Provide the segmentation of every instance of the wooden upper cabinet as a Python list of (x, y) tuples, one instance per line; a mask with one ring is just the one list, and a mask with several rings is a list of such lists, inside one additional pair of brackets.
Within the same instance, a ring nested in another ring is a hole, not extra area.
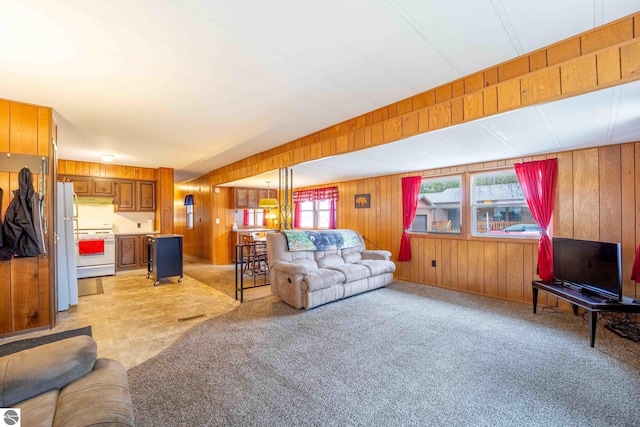
[(116, 196), (115, 209), (119, 211), (135, 211), (135, 181), (118, 181), (116, 184)]
[(267, 189), (250, 188), (235, 188), (235, 207), (238, 209), (257, 209), (260, 199), (268, 197), (271, 198), (276, 198), (277, 193), (276, 189), (269, 189), (267, 192)]
[(115, 196), (115, 183), (113, 179), (92, 179), (91, 181), (92, 187), (92, 191), (93, 195), (100, 196)]
[(115, 197), (115, 182), (113, 179), (103, 178), (93, 178), (82, 176), (73, 176), (59, 175), (58, 178), (60, 181), (73, 183), (75, 193), (79, 196), (90, 196)]
[(151, 181), (119, 180), (116, 183), (116, 198), (115, 209), (119, 211), (155, 211), (155, 182)]
[(155, 211), (155, 182), (139, 181), (137, 183), (137, 211)]
[(92, 187), (90, 178), (78, 177), (64, 177), (63, 182), (69, 182), (73, 183), (74, 193), (79, 196), (87, 196), (92, 195), (91, 191)]
[(243, 188), (236, 188), (235, 195), (235, 204), (236, 208), (248, 208), (247, 189)]

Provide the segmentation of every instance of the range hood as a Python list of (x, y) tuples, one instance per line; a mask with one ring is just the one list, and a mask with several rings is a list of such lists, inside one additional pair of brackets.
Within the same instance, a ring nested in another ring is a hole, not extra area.
[(114, 203), (113, 198), (107, 197), (84, 196), (78, 196), (77, 199), (79, 205), (113, 205)]

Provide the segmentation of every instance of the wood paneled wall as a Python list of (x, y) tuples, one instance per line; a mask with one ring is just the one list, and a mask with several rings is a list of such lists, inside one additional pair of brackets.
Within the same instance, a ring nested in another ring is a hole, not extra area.
[[(531, 302), (531, 281), (537, 279), (537, 241), (474, 237), (470, 233), (469, 194), (467, 183), (462, 234), (457, 236), (413, 234), (411, 238), (412, 258), (411, 262), (396, 262), (402, 230), (402, 213), (401, 178), (410, 175), (435, 176), (462, 173), (466, 184), (473, 172), (509, 167), (518, 162), (551, 158), (558, 158), (559, 170), (551, 235), (622, 243), (624, 295), (636, 298), (640, 297), (640, 286), (629, 279), (636, 248), (640, 242), (640, 184), (640, 146), (640, 142), (549, 154), (541, 156), (431, 170), (338, 183), (340, 198), (337, 207), (339, 228), (354, 228), (363, 234), (369, 248), (390, 249), (398, 267), (395, 277), (399, 279), (523, 302)], [(354, 195), (368, 192), (371, 196), (371, 209), (355, 209)], [(549, 303), (555, 303), (555, 298), (549, 298)], [(436, 260), (436, 266), (432, 267), (431, 260)]]
[[(174, 225), (176, 233), (184, 235), (184, 243), (183, 247), (184, 253), (203, 259), (210, 260), (209, 254), (212, 252), (213, 242), (205, 243), (207, 240), (204, 236), (210, 236), (211, 218), (210, 212), (211, 208), (211, 202), (207, 196), (208, 180), (200, 178), (189, 182), (187, 186), (183, 184), (177, 186), (176, 191), (174, 191)], [(184, 199), (187, 194), (193, 194), (194, 198), (194, 229), (186, 229), (186, 209), (184, 206)]]
[[(51, 172), (53, 163), (50, 157), (52, 151), (52, 133), (55, 127), (51, 108), (0, 100), (0, 152), (5, 153), (32, 156), (38, 160), (43, 157), (49, 157), (49, 173), (45, 178), (47, 191), (45, 201), (45, 212), (44, 216), (47, 226), (47, 233), (45, 239), (47, 243), (47, 254), (36, 257), (14, 258), (9, 261), (0, 261), (0, 335), (16, 333), (20, 331), (51, 326), (53, 322), (53, 309), (52, 305), (53, 291), (52, 277), (54, 269), (52, 252), (54, 248), (53, 244), (52, 185)], [(0, 187), (3, 191), (0, 213), (0, 218), (4, 224), (6, 211), (13, 196), (11, 192), (19, 188), (19, 172), (7, 170), (6, 166), (9, 162), (0, 160)], [(39, 171), (32, 169), (34, 187), (38, 192)]]
[[(184, 253), (208, 261), (214, 264), (224, 264), (233, 263), (235, 256), (235, 245), (232, 227), (234, 220), (234, 189), (230, 187), (210, 187), (208, 178), (203, 177), (177, 186), (175, 194), (175, 223), (176, 233), (185, 235)], [(194, 229), (186, 230), (186, 209), (184, 205), (184, 199), (187, 194), (194, 194)]]
[(159, 177), (158, 169), (129, 166), (70, 160), (59, 159), (57, 165), (57, 174), (73, 175), (95, 177), (100, 177), (141, 180), (154, 181), (158, 181)]
[(157, 171), (158, 178), (157, 183), (157, 201), (154, 230), (158, 230), (164, 234), (170, 234), (174, 233), (174, 172), (172, 168), (159, 168)]

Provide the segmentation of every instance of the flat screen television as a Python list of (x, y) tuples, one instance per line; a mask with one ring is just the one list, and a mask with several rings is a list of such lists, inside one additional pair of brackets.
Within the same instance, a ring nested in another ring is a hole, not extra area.
[(577, 286), (581, 291), (594, 293), (613, 300), (622, 301), (622, 282), (621, 249), (620, 243), (613, 243), (553, 237), (552, 241), (553, 249), (553, 259), (554, 279), (570, 285)]

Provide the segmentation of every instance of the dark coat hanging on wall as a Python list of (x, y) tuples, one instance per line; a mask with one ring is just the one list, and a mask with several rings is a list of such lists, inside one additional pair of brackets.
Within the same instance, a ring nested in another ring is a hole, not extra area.
[(22, 257), (32, 257), (46, 252), (42, 220), (40, 213), (40, 199), (33, 186), (31, 171), (25, 167), (19, 173), (19, 189), (12, 192), (14, 196), (9, 205), (6, 213), (2, 230), (4, 245), (0, 251), (0, 259), (7, 260), (16, 255)]

